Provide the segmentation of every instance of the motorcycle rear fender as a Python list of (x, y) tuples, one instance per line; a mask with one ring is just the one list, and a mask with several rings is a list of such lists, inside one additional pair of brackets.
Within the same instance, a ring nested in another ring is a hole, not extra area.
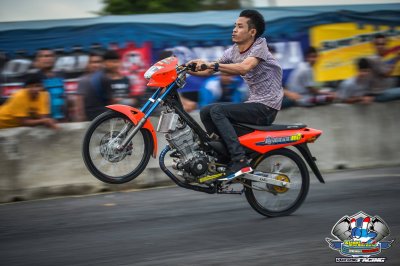
[(320, 182), (321, 183), (325, 183), (325, 182), (315, 162), (316, 160), (316, 158), (312, 156), (311, 152), (308, 147), (307, 143), (306, 142), (293, 146), (295, 147), (299, 150), (315, 175), (316, 177)]
[(302, 129), (295, 129), (275, 131), (263, 131), (255, 130), (252, 132), (239, 137), (239, 141), (243, 146), (259, 153), (264, 154), (270, 151), (277, 149), (283, 148), (289, 146), (294, 146), (303, 143), (313, 142), (322, 134), (321, 130), (310, 128), (304, 128)]
[[(117, 104), (115, 105), (110, 105), (106, 106), (107, 108), (125, 115), (131, 120), (134, 125), (137, 125), (141, 119), (146, 115), (138, 109), (130, 106)], [(157, 151), (157, 140), (156, 131), (155, 131), (153, 126), (149, 120), (148, 118), (145, 123), (142, 128), (143, 128), (147, 130), (151, 133), (153, 144), (153, 152), (152, 156), (156, 159)]]
[(322, 134), (321, 130), (310, 128), (304, 128), (302, 129), (289, 130), (273, 131), (260, 131), (256, 130), (248, 134), (239, 137), (240, 143), (244, 146), (248, 148), (261, 154), (264, 154), (270, 151), (282, 148), (289, 146), (293, 146), (297, 148), (300, 152), (310, 167), (317, 178), (321, 183), (325, 183), (325, 182), (315, 162), (316, 158), (312, 156), (307, 144), (313, 142)]

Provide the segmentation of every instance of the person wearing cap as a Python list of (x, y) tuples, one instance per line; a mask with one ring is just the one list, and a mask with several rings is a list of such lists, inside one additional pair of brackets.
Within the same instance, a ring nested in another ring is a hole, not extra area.
[(49, 117), (50, 111), (49, 93), (43, 90), (41, 74), (36, 73), (28, 75), (24, 87), (13, 94), (0, 108), (0, 129), (25, 126), (29, 127), (41, 125), (53, 129), (57, 129), (58, 127), (55, 120)]

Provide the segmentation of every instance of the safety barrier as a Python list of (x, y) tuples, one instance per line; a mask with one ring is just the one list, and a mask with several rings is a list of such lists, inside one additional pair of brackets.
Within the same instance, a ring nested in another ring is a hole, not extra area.
[[(158, 159), (152, 159), (144, 172), (132, 182), (124, 185), (110, 185), (102, 183), (89, 174), (84, 165), (81, 154), (82, 137), (89, 123), (69, 123), (60, 125), (60, 131), (54, 131), (43, 128), (17, 128), (0, 130), (0, 202), (30, 199), (34, 199), (51, 196), (85, 194), (98, 192), (149, 187), (172, 184), (158, 167)], [(344, 168), (353, 168), (396, 165), (400, 165), (400, 129), (399, 125), (400, 101), (386, 103), (379, 103), (368, 105), (345, 105), (339, 104), (310, 108), (293, 108), (280, 111), (275, 122), (279, 124), (301, 122), (311, 127), (323, 130), (323, 134), (310, 148), (314, 156), (318, 159), (317, 164), (322, 171)], [(166, 144), (163, 136), (159, 133), (159, 153)], [(152, 117), (152, 123), (156, 127), (158, 118)], [(194, 112), (194, 117), (199, 121), (199, 114)]]

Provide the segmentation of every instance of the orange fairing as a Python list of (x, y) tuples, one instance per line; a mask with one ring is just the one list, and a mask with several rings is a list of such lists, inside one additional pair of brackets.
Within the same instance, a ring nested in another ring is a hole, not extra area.
[(150, 81), (146, 84), (150, 87), (165, 87), (172, 83), (172, 82), (176, 80), (177, 76), (177, 74), (176, 67), (178, 63), (178, 59), (175, 57), (168, 57), (158, 62), (148, 69), (144, 75), (146, 79)]
[[(140, 120), (144, 117), (144, 113), (140, 111), (140, 110), (130, 106), (122, 105), (116, 104), (118, 105), (113, 105), (105, 106), (108, 108), (126, 115), (136, 126)], [(152, 134), (153, 142), (153, 157), (156, 158), (157, 152), (157, 138), (156, 133), (149, 119), (145, 122), (145, 123), (142, 128), (146, 129), (147, 130)]]
[(287, 130), (277, 131), (261, 131), (255, 130), (254, 132), (244, 135), (239, 138), (240, 143), (244, 146), (259, 153), (263, 154), (272, 150), (273, 150), (289, 146), (294, 146), (301, 143), (308, 142), (312, 142), (316, 140), (323, 132), (320, 130), (309, 128), (304, 128), (302, 129)]

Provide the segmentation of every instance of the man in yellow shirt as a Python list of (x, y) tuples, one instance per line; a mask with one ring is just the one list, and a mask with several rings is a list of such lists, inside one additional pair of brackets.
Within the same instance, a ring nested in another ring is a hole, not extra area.
[(56, 130), (58, 127), (55, 120), (48, 117), (50, 112), (49, 107), (49, 96), (48, 92), (44, 91), (41, 82), (41, 78), (40, 74), (32, 74), (28, 76), (25, 84), (25, 88), (19, 90), (10, 97), (0, 108), (0, 129), (7, 128), (25, 126), (33, 126), (42, 125)]

